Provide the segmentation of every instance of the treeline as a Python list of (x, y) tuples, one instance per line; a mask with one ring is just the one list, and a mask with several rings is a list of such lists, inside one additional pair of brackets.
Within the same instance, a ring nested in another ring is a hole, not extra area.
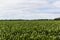
[(56, 18), (53, 20), (60, 20), (60, 18)]
[(47, 21), (54, 20), (52, 21), (56, 20), (60, 20), (60, 18), (57, 18), (53, 19), (34, 19), (30, 20), (24, 19), (11, 19), (7, 20), (9, 19), (1, 20), (0, 21)]

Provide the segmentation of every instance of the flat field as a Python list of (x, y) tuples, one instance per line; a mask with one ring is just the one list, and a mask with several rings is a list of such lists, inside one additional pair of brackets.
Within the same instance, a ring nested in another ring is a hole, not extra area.
[(60, 21), (0, 21), (0, 40), (60, 40)]

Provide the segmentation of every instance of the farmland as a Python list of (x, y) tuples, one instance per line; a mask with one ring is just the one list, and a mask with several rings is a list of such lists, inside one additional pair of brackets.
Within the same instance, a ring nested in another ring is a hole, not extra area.
[(0, 21), (0, 40), (60, 40), (60, 21)]

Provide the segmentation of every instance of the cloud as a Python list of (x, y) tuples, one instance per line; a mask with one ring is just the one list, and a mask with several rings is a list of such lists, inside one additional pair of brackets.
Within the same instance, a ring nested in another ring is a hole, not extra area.
[(56, 2), (52, 4), (56, 7), (60, 7), (60, 1), (56, 1)]
[[(33, 19), (37, 18), (35, 19), (40, 18), (51, 18), (60, 17), (60, 4), (59, 6), (60, 2), (59, 4), (60, 1), (54, 0), (0, 0), (0, 19), (12, 19), (16, 18), (27, 19)], [(57, 13), (58, 13), (58, 14), (57, 15)]]

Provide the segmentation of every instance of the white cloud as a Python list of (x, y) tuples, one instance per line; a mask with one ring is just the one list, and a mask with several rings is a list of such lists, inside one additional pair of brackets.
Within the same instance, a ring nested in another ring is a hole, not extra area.
[[(34, 18), (55, 18), (55, 17), (59, 17), (60, 16), (60, 14), (56, 14), (56, 13), (60, 13), (60, 8), (58, 8), (60, 6), (59, 3), (60, 1), (57, 1), (57, 2), (53, 0), (53, 1), (51, 0), (48, 1), (48, 0), (0, 0), (0, 17), (1, 17), (1, 19), (10, 19), (10, 18), (13, 19), (14, 18), (34, 19)], [(49, 2), (51, 3), (51, 2), (53, 2), (52, 4), (49, 4)], [(56, 6), (58, 6), (57, 8)], [(54, 2), (53, 1), (54, 1)], [(55, 14), (54, 14), (55, 13)]]
[(60, 0), (58, 1), (57, 1), (54, 3), (52, 4), (56, 7), (60, 7)]

